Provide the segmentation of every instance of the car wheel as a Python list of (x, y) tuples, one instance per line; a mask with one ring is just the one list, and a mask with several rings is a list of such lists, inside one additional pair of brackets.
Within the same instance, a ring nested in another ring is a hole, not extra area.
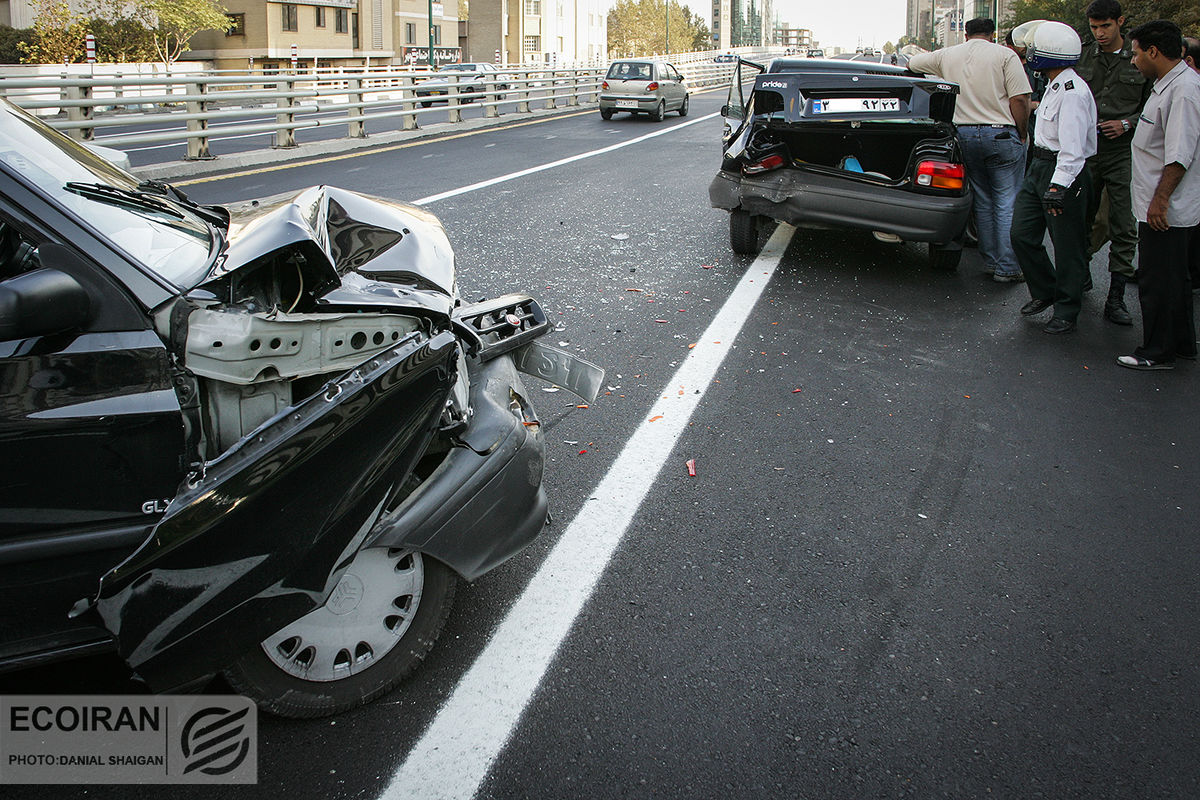
[(651, 118), (656, 122), (661, 122), (665, 117), (665, 101), (660, 101), (659, 103), (651, 114)]
[(752, 255), (758, 253), (758, 217), (749, 213), (742, 209), (738, 208), (732, 210), (730, 214), (730, 241), (732, 250), (736, 253), (742, 255)]
[(961, 259), (962, 251), (960, 248), (950, 249), (944, 248), (934, 243), (929, 243), (929, 264), (935, 269), (945, 271), (955, 271), (957, 268)]
[(449, 568), (412, 550), (370, 548), (359, 551), (325, 604), (284, 627), (223, 671), (234, 690), (255, 700), (260, 708), (283, 717), (311, 718), (335, 714), (363, 705), (390, 691), (420, 663), (438, 638), (452, 605), (456, 580)]
[(610, 120), (613, 116), (614, 113), (612, 109), (600, 109), (600, 114), (603, 120)]
[(681, 107), (677, 110), (680, 117), (686, 117), (688, 113), (689, 109), (689, 104), (690, 96), (685, 94)]
[(432, 106), (432, 101), (421, 101), (421, 106), (425, 108), (428, 108)]

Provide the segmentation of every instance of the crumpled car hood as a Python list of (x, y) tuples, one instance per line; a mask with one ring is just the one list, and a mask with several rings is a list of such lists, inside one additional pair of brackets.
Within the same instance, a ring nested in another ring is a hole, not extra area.
[(456, 289), (453, 250), (437, 217), (418, 207), (327, 186), (316, 186), (284, 201), (233, 209), (227, 247), (198, 288), (217, 290), (236, 278), (281, 255), (291, 256), (301, 270), (305, 291), (327, 308), (408, 305), (447, 315), (453, 306)]

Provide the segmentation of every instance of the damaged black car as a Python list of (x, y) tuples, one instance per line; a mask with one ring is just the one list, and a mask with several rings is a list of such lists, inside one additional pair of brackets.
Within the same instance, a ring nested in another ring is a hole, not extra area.
[(465, 306), (458, 300), (453, 250), (438, 220), (423, 209), (324, 186), (240, 212), (195, 203), (167, 184), (141, 182), (11, 105), (0, 102), (0, 671), (114, 649), (152, 690), (162, 692), (201, 685), (216, 673), (272, 713), (301, 717), (341, 712), (388, 692), (424, 658), (445, 623), (457, 579), (473, 580), (521, 550), (542, 531), (547, 515), (542, 434), (518, 369), (589, 396), (598, 388), (603, 373), (535, 340), (550, 327), (536, 299), (516, 294)]
[[(726, 119), (722, 166), (709, 188), (710, 206), (730, 211), (730, 245), (737, 254), (756, 254), (764, 223), (771, 220), (808, 228), (851, 229), (871, 232), (883, 242), (927, 242), (932, 266), (953, 270), (959, 262), (973, 201), (952, 119), (958, 86), (915, 76), (900, 68), (865, 62), (776, 59), (767, 67), (747, 61), (739, 61), (722, 114)], [(749, 95), (743, 89), (753, 80)]]

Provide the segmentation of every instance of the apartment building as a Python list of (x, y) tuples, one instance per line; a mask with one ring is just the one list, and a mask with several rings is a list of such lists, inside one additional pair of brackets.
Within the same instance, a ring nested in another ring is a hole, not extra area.
[(773, 24), (772, 0), (714, 0), (712, 27), (714, 49), (728, 49), (732, 47), (749, 46), (761, 47), (772, 44), (774, 31)]
[(607, 4), (601, 0), (477, 0), (472, 4), (467, 29), (464, 59), (474, 61), (491, 61), (507, 64), (557, 64), (565, 66), (599, 63), (607, 60)]

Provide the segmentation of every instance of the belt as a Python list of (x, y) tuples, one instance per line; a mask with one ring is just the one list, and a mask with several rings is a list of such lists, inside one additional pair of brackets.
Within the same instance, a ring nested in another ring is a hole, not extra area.
[(1058, 157), (1058, 153), (1039, 146), (1032, 146), (1030, 150), (1030, 154), (1037, 159), (1052, 161), (1056, 161)]
[(981, 127), (1002, 128), (1015, 129), (1015, 125), (1008, 124), (971, 123), (967, 124), (957, 124), (956, 127)]

